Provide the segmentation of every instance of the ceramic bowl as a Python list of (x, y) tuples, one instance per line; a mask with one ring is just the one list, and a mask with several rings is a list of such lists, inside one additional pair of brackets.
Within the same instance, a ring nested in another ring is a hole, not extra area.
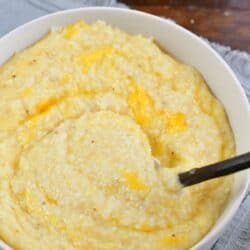
[[(47, 33), (50, 28), (54, 26), (63, 26), (81, 19), (91, 22), (98, 20), (102, 20), (127, 32), (133, 34), (141, 34), (144, 36), (154, 37), (160, 46), (182, 62), (192, 65), (200, 71), (214, 94), (223, 104), (229, 118), (236, 142), (237, 154), (243, 153), (250, 150), (250, 135), (249, 131), (250, 125), (250, 108), (244, 92), (239, 82), (230, 68), (210, 46), (199, 37), (171, 21), (145, 13), (126, 9), (110, 8), (94, 7), (92, 8), (85, 8), (75, 9), (59, 12), (39, 18), (23, 25), (12, 31), (0, 39), (0, 65), (4, 63), (12, 54), (31, 45)], [(250, 171), (246, 171), (235, 174), (235, 180), (230, 197), (226, 206), (220, 217), (209, 233), (196, 244), (192, 249), (199, 250), (209, 249), (218, 238), (233, 216), (238, 208), (246, 192), (250, 177)]]

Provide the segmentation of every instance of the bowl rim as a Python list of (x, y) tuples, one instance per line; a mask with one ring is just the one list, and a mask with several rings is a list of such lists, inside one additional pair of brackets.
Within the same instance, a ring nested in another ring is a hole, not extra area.
[[(24, 29), (29, 28), (29, 26), (36, 25), (37, 22), (45, 20), (52, 17), (62, 15), (69, 14), (73, 15), (77, 12), (83, 13), (82, 19), (84, 19), (84, 12), (93, 11), (115, 12), (126, 13), (130, 13), (134, 15), (140, 16), (143, 18), (154, 19), (155, 21), (162, 22), (174, 29), (186, 34), (192, 39), (194, 39), (202, 45), (204, 49), (209, 50), (218, 61), (222, 64), (224, 68), (232, 79), (233, 84), (238, 88), (242, 101), (245, 107), (246, 106), (248, 111), (247, 114), (250, 119), (250, 106), (245, 92), (243, 88), (235, 74), (228, 64), (224, 60), (208, 43), (199, 36), (171, 20), (163, 17), (161, 17), (141, 11), (130, 9), (118, 7), (102, 7), (88, 7), (74, 8), (58, 11), (41, 16), (37, 18), (31, 20), (15, 28), (3, 35), (0, 39), (0, 45), (6, 41), (10, 36), (15, 35), (15, 33)], [(247, 192), (248, 187), (250, 183), (250, 171), (248, 171), (248, 178), (245, 183), (244, 188), (242, 188), (240, 195), (229, 210), (225, 218), (218, 224), (214, 224), (212, 228), (194, 245), (192, 246), (192, 250), (205, 249), (203, 245), (207, 244), (209, 241), (213, 243), (225, 229), (225, 228), (231, 220), (240, 206)], [(6, 247), (6, 244), (2, 244), (0, 239), (0, 247)], [(9, 59), (7, 58), (0, 66), (5, 63)], [(35, 42), (38, 40), (36, 38)]]

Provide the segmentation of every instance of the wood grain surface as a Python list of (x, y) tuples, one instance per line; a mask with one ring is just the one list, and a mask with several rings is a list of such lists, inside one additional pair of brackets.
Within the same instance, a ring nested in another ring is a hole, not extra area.
[(132, 8), (173, 19), (179, 24), (199, 35), (206, 37), (210, 40), (232, 47), (234, 49), (244, 50), (250, 53), (250, 0), (123, 0), (122, 2), (126, 3)]

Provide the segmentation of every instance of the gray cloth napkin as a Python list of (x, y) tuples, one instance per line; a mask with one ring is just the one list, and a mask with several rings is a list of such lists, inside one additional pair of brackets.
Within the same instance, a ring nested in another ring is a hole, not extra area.
[[(65, 9), (89, 6), (100, 6), (127, 7), (126, 5), (119, 3), (115, 0), (0, 0), (0, 37), (7, 32), (16, 27), (30, 20), (49, 13)], [(215, 244), (212, 249), (215, 250), (250, 250), (250, 186), (248, 192), (237, 213), (227, 227), (223, 234)], [(231, 67), (237, 76), (246, 92), (249, 101), (250, 99), (250, 56), (248, 53), (230, 49), (230, 47), (226, 47), (218, 44), (207, 41), (222, 57)]]

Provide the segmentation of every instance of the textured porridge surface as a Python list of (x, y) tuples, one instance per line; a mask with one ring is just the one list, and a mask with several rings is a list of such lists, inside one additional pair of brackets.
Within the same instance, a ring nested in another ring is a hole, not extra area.
[[(15, 249), (85, 249), (97, 250), (140, 249), (144, 250), (161, 249), (188, 249), (203, 237), (212, 227), (223, 208), (230, 192), (232, 177), (221, 178), (183, 189), (178, 188), (177, 173), (224, 159), (234, 155), (234, 141), (228, 120), (222, 106), (211, 93), (201, 75), (193, 68), (179, 62), (161, 50), (151, 38), (146, 38), (139, 35), (133, 36), (99, 21), (91, 25), (80, 21), (63, 28), (54, 28), (41, 40), (29, 48), (16, 54), (0, 68), (0, 238)], [(158, 170), (154, 168), (154, 157), (160, 161), (162, 168)]]

